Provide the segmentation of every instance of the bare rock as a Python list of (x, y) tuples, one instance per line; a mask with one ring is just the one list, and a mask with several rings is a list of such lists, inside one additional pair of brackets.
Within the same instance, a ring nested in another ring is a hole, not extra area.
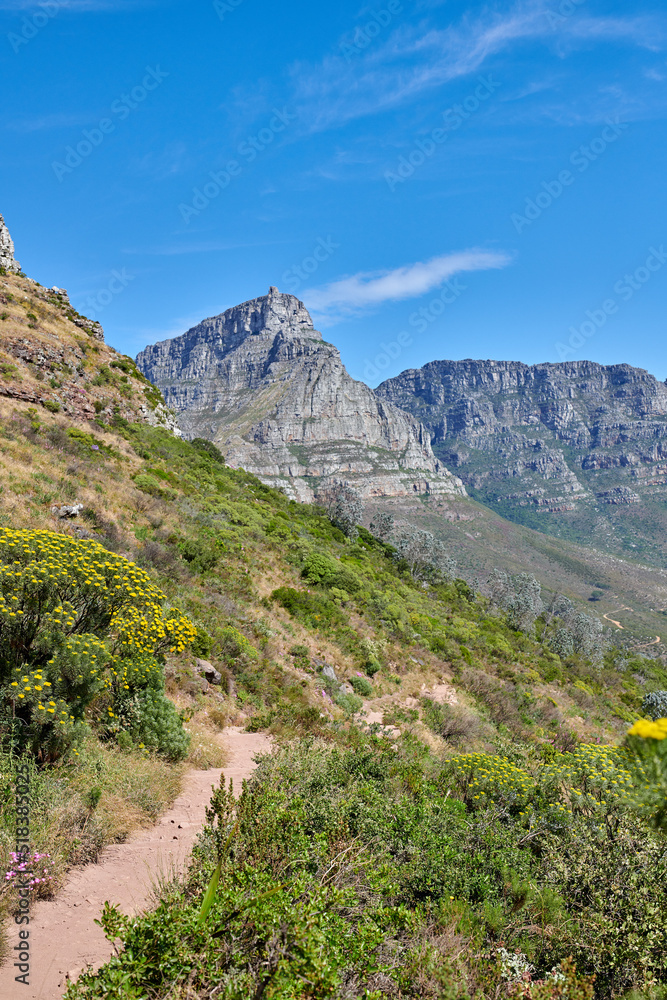
[(142, 417), (149, 426), (160, 427), (169, 430), (175, 437), (182, 437), (182, 432), (178, 424), (175, 414), (162, 403), (158, 403), (153, 409), (145, 404), (141, 405), (140, 410)]
[(204, 676), (209, 683), (217, 685), (222, 685), (222, 675), (209, 661), (197, 658), (195, 661), (195, 667), (196, 671)]
[(56, 504), (51, 507), (51, 513), (61, 519), (73, 518), (78, 516), (84, 508), (83, 503), (74, 503), (76, 504), (68, 505), (62, 504), (60, 505)]
[(22, 270), (19, 263), (14, 256), (14, 244), (5, 223), (2, 215), (0, 215), (0, 267), (9, 272), (18, 273)]
[(179, 337), (148, 347), (137, 356), (137, 367), (163, 392), (167, 405), (176, 412), (185, 438), (204, 437), (216, 443), (230, 466), (243, 468), (299, 500), (308, 501), (342, 479), (365, 496), (402, 496), (428, 492), (465, 495), (462, 483), (433, 455), (429, 435), (418, 420), (379, 398), (368, 386), (351, 378), (343, 365), (337, 348), (322, 339), (302, 301), (271, 287), (268, 295), (245, 302), (201, 323)]
[[(646, 371), (626, 364), (604, 365), (584, 360), (527, 365), (518, 361), (470, 360), (430, 362), (420, 369), (411, 369), (382, 383), (375, 392), (384, 400), (410, 412), (429, 429), (435, 454), (459, 474), (466, 485), (474, 487), (485, 503), (503, 502), (510, 507), (535, 509), (542, 513), (570, 511), (595, 495), (596, 502), (617, 505), (638, 503), (640, 498), (634, 491), (634, 485), (660, 485), (667, 482), (667, 386)], [(618, 484), (625, 478), (633, 483), (633, 489)]]

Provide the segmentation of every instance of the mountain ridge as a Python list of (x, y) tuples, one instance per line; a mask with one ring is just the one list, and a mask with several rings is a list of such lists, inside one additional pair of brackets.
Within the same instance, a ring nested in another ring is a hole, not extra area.
[[(435, 454), (453, 469), (477, 498), (510, 519), (553, 533), (549, 518), (589, 545), (595, 525), (618, 536), (619, 551), (648, 547), (664, 526), (664, 502), (661, 498), (667, 484), (667, 386), (645, 370), (622, 364), (605, 366), (588, 360), (530, 365), (518, 362), (465, 359), (460, 361), (433, 361), (419, 369), (410, 369), (376, 387), (378, 395), (411, 413), (429, 429)], [(607, 517), (611, 508), (635, 508), (632, 520)], [(642, 522), (658, 518), (659, 531), (641, 529)], [(641, 542), (632, 536), (640, 528)]]
[(208, 437), (220, 447), (230, 465), (242, 467), (300, 500), (309, 500), (326, 492), (337, 480), (354, 485), (364, 497), (434, 492), (464, 495), (462, 484), (433, 455), (428, 434), (417, 420), (378, 397), (365, 383), (355, 381), (346, 371), (337, 348), (322, 339), (302, 301), (272, 286), (267, 296), (257, 297), (203, 321), (180, 336), (148, 347), (137, 356), (137, 366), (163, 393), (168, 406), (177, 412), (180, 425), (186, 437)]

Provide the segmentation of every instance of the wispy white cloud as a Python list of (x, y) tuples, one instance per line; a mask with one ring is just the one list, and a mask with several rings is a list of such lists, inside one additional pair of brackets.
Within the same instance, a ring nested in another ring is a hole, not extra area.
[(573, 17), (567, 21), (567, 34), (572, 40), (613, 41), (619, 40), (653, 51), (659, 51), (664, 47), (667, 34), (664, 19), (645, 15), (632, 17)]
[(388, 271), (361, 272), (320, 287), (304, 291), (302, 297), (308, 308), (318, 315), (331, 318), (349, 315), (369, 307), (376, 307), (385, 303), (421, 296), (459, 273), (507, 267), (512, 261), (512, 257), (504, 252), (479, 249), (471, 249), (437, 256), (426, 261), (407, 265)]
[(414, 25), (400, 25), (354, 60), (346, 61), (341, 54), (331, 54), (318, 64), (297, 63), (291, 70), (299, 118), (309, 131), (319, 131), (341, 126), (352, 120), (407, 104), (426, 92), (482, 71), (491, 59), (521, 43), (536, 41), (552, 47), (561, 53), (591, 42), (621, 42), (654, 50), (664, 45), (667, 38), (667, 19), (656, 16), (613, 17), (609, 16), (589, 17), (578, 11), (554, 24), (547, 15), (554, 7), (544, 0), (523, 0), (507, 10), (484, 9), (474, 17), (467, 15), (444, 29), (432, 29), (426, 20)]

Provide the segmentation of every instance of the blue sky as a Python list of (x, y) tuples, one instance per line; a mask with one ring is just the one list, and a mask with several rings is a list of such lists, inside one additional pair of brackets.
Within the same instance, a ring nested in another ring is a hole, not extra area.
[(667, 50), (667, 13), (659, 2), (596, 0), (479, 4), (437, 0), (379, 0), (373, 3), (247, 0), (68, 0), (0, 0), (0, 87), (0, 204), (24, 271), (44, 284), (66, 286), (77, 309), (102, 321), (108, 342), (129, 355), (275, 285), (305, 300), (325, 338), (337, 344), (350, 373), (371, 383), (437, 358), (514, 358), (528, 363), (588, 358), (607, 364), (627, 362), (667, 378), (664, 344), (667, 289)]

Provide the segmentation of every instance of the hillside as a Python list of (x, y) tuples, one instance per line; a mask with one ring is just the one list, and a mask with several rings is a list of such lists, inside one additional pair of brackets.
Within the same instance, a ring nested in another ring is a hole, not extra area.
[[(162, 885), (155, 909), (130, 920), (108, 908), (102, 918), (109, 936), (125, 944), (118, 958), (68, 988), (69, 1000), (278, 996), (283, 997), (506, 997), (513, 961), (542, 979), (556, 966), (572, 986), (571, 999), (596, 998), (621, 997), (634, 987), (647, 999), (666, 971), (667, 925), (659, 889), (666, 875), (660, 836), (637, 819), (629, 756), (619, 747), (649, 693), (667, 688), (667, 676), (660, 661), (587, 646), (588, 625), (572, 611), (513, 600), (506, 610), (424, 560), (412, 560), (362, 526), (342, 532), (319, 506), (296, 502), (242, 469), (230, 468), (215, 445), (200, 438), (188, 441), (150, 422), (168, 411), (132, 364), (78, 325), (61, 298), (19, 276), (5, 275), (7, 380), (0, 404), (0, 534), (2, 679), (0, 848), (8, 870), (15, 844), (17, 775), (30, 768), (32, 851), (50, 853), (51, 875), (35, 894), (56, 892), (69, 866), (93, 861), (105, 845), (152, 821), (176, 795), (183, 767), (220, 764), (216, 735), (229, 723), (273, 733), (278, 749), (262, 761), (237, 804), (226, 789), (216, 791), (186, 879)], [(34, 678), (53, 687), (53, 705), (73, 722), (62, 738), (33, 690)], [(31, 649), (14, 606), (30, 617), (41, 640)], [(466, 497), (431, 498), (442, 504), (475, 509)], [(17, 904), (9, 880), (0, 899), (10, 912)], [(16, 675), (35, 702), (18, 702)], [(619, 931), (631, 919), (635, 933), (629, 947)], [(28, 358), (15, 353), (21, 338), (31, 345)], [(633, 893), (615, 891), (629, 877)], [(113, 598), (116, 618), (103, 611)]]
[(104, 343), (103, 327), (77, 313), (70, 304), (66, 291), (58, 288), (45, 288), (30, 278), (0, 270), (0, 396), (36, 404), (54, 413), (61, 412), (73, 418), (106, 421), (116, 418), (127, 420), (142, 420), (155, 425), (176, 428), (175, 421), (165, 408), (163, 400), (129, 358), (121, 355)]
[[(164, 392), (186, 436), (214, 440), (232, 466), (245, 468), (297, 499), (324, 498), (337, 480), (351, 484), (369, 503), (369, 511), (383, 505), (404, 523), (430, 530), (448, 546), (465, 578), (482, 587), (494, 566), (512, 573), (529, 570), (552, 595), (560, 591), (599, 617), (624, 645), (662, 655), (667, 601), (660, 546), (651, 542), (662, 523), (661, 487), (647, 482), (651, 467), (656, 475), (667, 402), (667, 389), (646, 374), (621, 365), (611, 370), (588, 364), (529, 366), (497, 362), (438, 362), (384, 383), (376, 393), (348, 377), (335, 347), (323, 341), (301, 301), (275, 291), (201, 323), (180, 337), (145, 348), (136, 361), (144, 374)], [(644, 484), (640, 503), (629, 503), (630, 487), (609, 485), (604, 477)], [(456, 468), (475, 500), (469, 500), (446, 467)], [(572, 456), (574, 445), (582, 449), (574, 474)], [(543, 534), (559, 538), (556, 547)]]
[(410, 525), (432, 532), (455, 558), (458, 573), (482, 590), (495, 567), (513, 574), (529, 572), (539, 580), (546, 595), (564, 594), (588, 614), (599, 617), (615, 643), (626, 648), (643, 650), (646, 655), (664, 656), (667, 637), (667, 571), (660, 566), (636, 557), (622, 558), (594, 545), (583, 546), (570, 539), (555, 538), (504, 517), (484, 504), (469, 498), (433, 498), (423, 496), (410, 498), (393, 498), (380, 501), (370, 500), (366, 506), (366, 524), (378, 510), (389, 511), (398, 524)]
[[(264, 848), (248, 839), (253, 831), (273, 842), (274, 797), (284, 782), (317, 782), (317, 767), (334, 803), (355, 773), (344, 799), (356, 811), (354, 796), (385, 796), (414, 820), (379, 850), (377, 818), (364, 833), (346, 811), (349, 834), (329, 830), (322, 872), (341, 854), (371, 836), (377, 873), (359, 858), (339, 874), (350, 893), (364, 870), (380, 893), (414, 909), (417, 926), (396, 936), (371, 909), (367, 953), (347, 954), (344, 922), (331, 940), (331, 983), (343, 983), (346, 967), (376, 983), (395, 981), (375, 949), (380, 938), (401, 948), (400, 974), (407, 996), (425, 974), (417, 971), (425, 947), (431, 956), (427, 982), (481, 983), (480, 971), (493, 978), (494, 963), (479, 965), (479, 942), (508, 941), (544, 966), (566, 956), (572, 940), (559, 931), (550, 950), (541, 949), (539, 936), (511, 918), (516, 897), (504, 891), (503, 865), (528, 866), (537, 891), (542, 877), (533, 860), (510, 845), (528, 833), (520, 810), (509, 828), (494, 834), (500, 853), (483, 861), (490, 885), (480, 898), (474, 873), (440, 866), (436, 882), (424, 895), (420, 865), (436, 863), (427, 836), (454, 838), (459, 850), (472, 850), (459, 819), (466, 797), (452, 799), (453, 811), (420, 820), (427, 800), (414, 801), (416, 773), (431, 804), (438, 801), (441, 764), (473, 750), (502, 768), (510, 760), (530, 770), (555, 743), (567, 750), (582, 740), (620, 741), (646, 690), (666, 685), (657, 663), (640, 659), (595, 667), (576, 656), (563, 661), (545, 645), (509, 627), (503, 617), (461, 585), (435, 581), (427, 587), (393, 559), (391, 550), (363, 531), (357, 541), (346, 539), (317, 508), (295, 503), (245, 473), (227, 468), (212, 451), (143, 424), (119, 424), (116, 430), (78, 424), (42, 409), (37, 420), (21, 402), (3, 404), (3, 458), (18, 474), (4, 496), (4, 523), (94, 537), (145, 569), (174, 605), (199, 625), (203, 650), (222, 675), (223, 685), (210, 685), (196, 674), (192, 652), (166, 655), (166, 688), (184, 712), (199, 746), (215, 728), (232, 720), (253, 728), (269, 727), (285, 750), (262, 770), (243, 802), (237, 854), (252, 861), (260, 881), (236, 881), (229, 871), (217, 919), (273, 885), (270, 875), (321, 843), (307, 818), (292, 814), (302, 800), (322, 809), (313, 788), (283, 799), (284, 823), (304, 840), (286, 842), (267, 870)], [(118, 816), (121, 797), (146, 799), (154, 782), (165, 788), (165, 765), (117, 734), (120, 745), (84, 743), (64, 774), (72, 792), (50, 784), (48, 768), (35, 775), (41, 789), (34, 820), (38, 848), (48, 846), (63, 866), (98, 850), (105, 837), (124, 835)], [(168, 889), (157, 915), (133, 926), (109, 923), (133, 950), (148, 948), (143, 936), (167, 933), (178, 911), (181, 941), (189, 940), (187, 917), (210, 873), (211, 849), (198, 856), (186, 890)], [(305, 880), (297, 865), (295, 884), (262, 914), (244, 917), (261, 936), (262, 920), (281, 920), (301, 942), (294, 892), (309, 901), (305, 916), (309, 941), (322, 888)], [(140, 992), (113, 992), (111, 970), (82, 983), (70, 996), (139, 996), (146, 983), (159, 992), (168, 985), (124, 961), (124, 968)], [(49, 508), (60, 493), (62, 453), (69, 452), (71, 490), (86, 504), (80, 520), (55, 522)], [(436, 901), (455, 893), (456, 907), (440, 911), (441, 942), (430, 943), (424, 900)], [(381, 875), (384, 851), (399, 852), (402, 889)], [(102, 790), (93, 825), (83, 802), (92, 772)], [(362, 709), (388, 726), (385, 737), (364, 735)], [(126, 792), (116, 776), (124, 761), (142, 775)], [(552, 927), (553, 911), (540, 914), (537, 895), (528, 923)], [(80, 797), (82, 807), (52, 812), (64, 793)], [(250, 936), (247, 976), (263, 946)], [(94, 701), (86, 715), (94, 734), (100, 725)], [(495, 823), (495, 791), (488, 787), (489, 822)], [(417, 867), (405, 867), (408, 837)], [(228, 813), (224, 798), (217, 804), (223, 829)], [(580, 971), (592, 971), (583, 953), (578, 953)], [(537, 623), (546, 643), (553, 627)], [(303, 750), (293, 739), (318, 739)], [(457, 927), (455, 953), (446, 941)], [(314, 996), (326, 996), (330, 986), (319, 985)], [(191, 969), (182, 951), (178, 968)], [(607, 962), (606, 982), (617, 982)], [(638, 863), (646, 862), (633, 841)], [(206, 836), (215, 843), (215, 823)], [(95, 452), (83, 433), (99, 444)]]
[(417, 370), (410, 370), (381, 384), (376, 391), (380, 397), (410, 412), (429, 429), (435, 454), (461, 477), (472, 496), (506, 518), (552, 536), (626, 558), (642, 558), (664, 567), (667, 560), (665, 498), (667, 487), (667, 387), (645, 371), (626, 365), (604, 366), (588, 361), (529, 366), (516, 361), (434, 361)]

